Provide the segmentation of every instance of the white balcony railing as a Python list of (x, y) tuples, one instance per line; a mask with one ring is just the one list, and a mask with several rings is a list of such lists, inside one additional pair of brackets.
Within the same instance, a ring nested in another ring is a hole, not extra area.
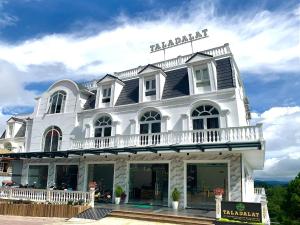
[(12, 188), (0, 187), (0, 199), (19, 200), (26, 200), (38, 202), (48, 202), (58, 204), (67, 204), (69, 200), (70, 201), (82, 201), (87, 204), (92, 205), (94, 204), (94, 190), (88, 192), (76, 191), (53, 190), (47, 189), (40, 189), (18, 188)]
[(207, 144), (218, 143), (241, 142), (249, 142), (258, 141), (262, 140), (262, 130), (260, 125), (255, 126), (235, 127), (226, 128), (203, 130), (181, 131), (172, 131), (160, 133), (146, 134), (120, 135), (107, 137), (95, 138), (73, 139), (71, 141), (71, 149), (98, 149), (113, 148), (132, 147), (155, 146), (163, 146), (181, 144)]
[[(171, 69), (171, 68), (183, 65), (193, 54), (187, 54), (189, 55), (180, 56), (167, 60), (162, 61), (160, 62), (154, 63), (152, 64), (163, 69)], [(214, 57), (218, 57), (226, 55), (231, 54), (231, 51), (228, 44), (224, 44), (224, 45), (214, 48), (202, 51), (202, 53), (208, 54), (213, 56)], [(114, 75), (123, 80), (130, 79), (136, 77), (138, 73), (143, 67), (137, 67), (135, 68), (119, 72), (115, 72)], [(86, 82), (81, 84), (89, 89), (95, 88), (97, 85), (97, 80)]]

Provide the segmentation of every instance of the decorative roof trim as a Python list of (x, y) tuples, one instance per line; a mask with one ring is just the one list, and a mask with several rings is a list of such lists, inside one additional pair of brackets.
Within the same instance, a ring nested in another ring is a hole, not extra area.
[(104, 76), (96, 82), (97, 84), (104, 80), (106, 77), (109, 77), (118, 81), (120, 81), (118, 82), (124, 85), (124, 82), (122, 80), (115, 76), (110, 74), (107, 74)]
[(152, 64), (149, 64), (147, 65), (137, 73), (140, 74), (148, 68), (152, 67), (152, 68), (163, 71), (163, 69), (159, 67)]
[(212, 57), (214, 56), (200, 52), (197, 52), (191, 56), (185, 63), (187, 63), (192, 60), (192, 59), (198, 55), (202, 55), (202, 56), (214, 58)]

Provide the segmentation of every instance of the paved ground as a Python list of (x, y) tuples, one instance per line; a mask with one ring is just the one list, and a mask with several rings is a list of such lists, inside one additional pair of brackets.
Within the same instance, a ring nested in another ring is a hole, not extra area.
[(73, 219), (69, 221), (66, 221), (66, 219), (60, 218), (52, 218), (32, 217), (10, 216), (0, 216), (0, 224), (3, 225), (172, 225), (174, 224), (166, 223), (153, 222), (145, 221), (128, 219), (109, 217), (102, 219), (98, 221), (91, 220)]
[(31, 217), (13, 216), (4, 216), (0, 215), (0, 224), (3, 225), (43, 225), (57, 223), (66, 221), (66, 219), (60, 218), (53, 218), (35, 217)]
[(54, 225), (174, 225), (176, 224), (166, 223), (153, 222), (137, 220), (120, 218), (111, 217), (107, 217), (97, 221), (78, 219), (71, 219), (70, 221), (57, 223), (51, 224)]

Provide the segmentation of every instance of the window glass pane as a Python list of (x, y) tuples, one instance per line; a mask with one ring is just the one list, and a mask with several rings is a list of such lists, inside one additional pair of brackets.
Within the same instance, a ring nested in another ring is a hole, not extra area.
[(105, 137), (110, 136), (111, 136), (111, 127), (107, 127), (105, 128), (104, 129), (104, 135)]
[(219, 122), (218, 118), (207, 118), (207, 129), (210, 129), (219, 128)]
[(155, 89), (156, 87), (156, 80), (152, 80), (152, 89)]
[(206, 68), (202, 70), (202, 75), (203, 73), (202, 79), (205, 80), (209, 80), (209, 76), (208, 69)]
[(60, 95), (58, 97), (56, 108), (55, 113), (60, 113), (61, 111), (62, 105), (63, 97), (64, 96)]
[(140, 124), (140, 134), (147, 134), (148, 132), (148, 130), (149, 124)]
[(52, 144), (51, 151), (56, 151), (58, 150), (59, 140), (59, 134), (55, 129), (53, 132), (52, 140)]
[(111, 94), (111, 88), (109, 88), (108, 91), (108, 95), (110, 98)]
[(152, 123), (151, 126), (151, 133), (160, 133), (161, 131), (161, 123)]
[(52, 150), (50, 148), (51, 146), (49, 145), (51, 145), (52, 131), (50, 131), (46, 134), (45, 138), (44, 147), (44, 151), (48, 152), (48, 151)]
[(196, 70), (195, 72), (196, 76), (196, 80), (199, 81), (203, 80), (201, 78), (201, 70)]
[(58, 95), (56, 94), (52, 97), (50, 112), (51, 114), (55, 113), (56, 106)]
[(28, 182), (29, 186), (33, 186), (35, 188), (42, 189), (46, 189), (47, 187), (48, 170), (48, 166), (40, 165), (31, 165), (29, 166), (28, 175)]
[(107, 89), (103, 89), (103, 97), (107, 97)]
[(150, 81), (146, 81), (146, 90), (149, 90), (150, 88)]
[(94, 136), (97, 137), (102, 137), (102, 128), (97, 128), (96, 127)]
[(210, 111), (213, 107), (209, 105), (205, 105), (205, 109), (206, 111)]
[(193, 122), (193, 130), (205, 129), (204, 128), (203, 119), (194, 119)]
[(219, 114), (218, 110), (215, 108), (211, 111), (212, 116), (213, 115), (215, 115)]

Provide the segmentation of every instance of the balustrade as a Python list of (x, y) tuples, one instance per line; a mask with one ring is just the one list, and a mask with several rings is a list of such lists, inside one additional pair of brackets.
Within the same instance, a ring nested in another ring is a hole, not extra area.
[(240, 142), (249, 142), (258, 141), (262, 140), (262, 134), (261, 125), (256, 126), (234, 127), (214, 129), (201, 130), (181, 131), (172, 131), (159, 133), (145, 134), (121, 135), (114, 136), (108, 137), (100, 137), (79, 139), (75, 139), (71, 140), (71, 149), (96, 149), (115, 148), (128, 147), (151, 146), (159, 146), (179, 144), (204, 144), (217, 143)]

